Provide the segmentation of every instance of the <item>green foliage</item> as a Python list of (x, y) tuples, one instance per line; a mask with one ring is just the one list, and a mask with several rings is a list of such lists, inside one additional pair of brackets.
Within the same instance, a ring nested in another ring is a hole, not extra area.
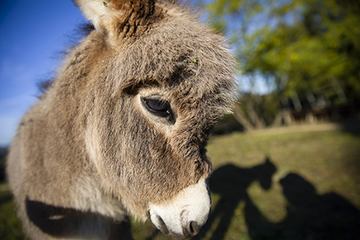
[(277, 1), (243, 0), (239, 1), (231, 0), (215, 0), (207, 5), (211, 21), (217, 29), (222, 31), (231, 39), (232, 47), (236, 52), (239, 60), (241, 73), (250, 75), (260, 73), (264, 76), (272, 76), (275, 80), (276, 90), (284, 96), (292, 96), (296, 94), (304, 94), (311, 92), (326, 91), (326, 86), (331, 85), (334, 81), (339, 82), (349, 99), (360, 99), (360, 4), (355, 1), (347, 0), (343, 1), (331, 0), (291, 0)]

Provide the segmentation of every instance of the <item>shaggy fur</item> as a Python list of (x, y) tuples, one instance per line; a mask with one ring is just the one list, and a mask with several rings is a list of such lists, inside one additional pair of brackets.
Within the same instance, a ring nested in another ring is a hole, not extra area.
[[(181, 190), (210, 174), (211, 167), (205, 153), (205, 146), (210, 128), (221, 115), (230, 108), (234, 97), (233, 59), (224, 47), (223, 39), (200, 24), (184, 10), (173, 4), (155, 0), (137, 1), (109, 0), (105, 1), (91, 0), (78, 0), (77, 3), (96, 28), (76, 47), (69, 53), (54, 82), (43, 96), (23, 118), (11, 147), (7, 168), (8, 179), (18, 207), (18, 212), (28, 236), (34, 239), (56, 239), (65, 237), (46, 230), (49, 223), (38, 225), (32, 215), (34, 202), (49, 212), (48, 222), (65, 217), (67, 212), (91, 213), (91, 218), (85, 219), (87, 214), (75, 233), (66, 237), (89, 238), (110, 239), (113, 235), (107, 219), (113, 219), (115, 225), (130, 215), (142, 220), (146, 220), (149, 202), (158, 203), (169, 201)], [(139, 96), (147, 96), (156, 94), (169, 101), (175, 116), (175, 124), (148, 113), (140, 103)], [(54, 208), (66, 209), (56, 215)]]

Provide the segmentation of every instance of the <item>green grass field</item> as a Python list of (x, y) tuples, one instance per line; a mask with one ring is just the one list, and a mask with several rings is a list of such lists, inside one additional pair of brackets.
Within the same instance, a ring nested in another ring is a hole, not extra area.
[[(343, 131), (333, 125), (326, 124), (278, 129), (261, 130), (245, 134), (239, 133), (215, 137), (210, 140), (208, 148), (208, 154), (213, 161), (214, 173), (210, 180), (210, 187), (213, 197), (213, 209), (208, 222), (197, 239), (227, 239), (232, 240), (261, 239), (312, 240), (329, 239), (357, 239), (355, 234), (359, 234), (360, 224), (359, 212), (360, 204), (360, 136), (352, 133)], [(0, 239), (22, 239), (20, 226), (14, 214), (13, 205), (5, 184), (0, 186)], [(135, 239), (171, 239), (156, 231), (150, 224), (132, 223), (132, 231)]]

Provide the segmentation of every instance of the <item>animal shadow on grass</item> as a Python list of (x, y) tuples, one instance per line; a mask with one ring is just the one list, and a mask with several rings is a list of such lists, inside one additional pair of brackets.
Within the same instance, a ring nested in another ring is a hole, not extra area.
[(254, 182), (259, 182), (262, 188), (266, 190), (270, 189), (272, 185), (272, 177), (277, 169), (269, 157), (266, 157), (264, 162), (255, 166), (247, 168), (241, 168), (231, 164), (227, 164), (216, 169), (211, 176), (209, 180), (210, 189), (212, 193), (220, 194), (220, 199), (214, 207), (210, 214), (207, 222), (199, 234), (193, 239), (203, 239), (208, 231), (212, 228), (217, 219), (219, 219), (218, 223), (210, 239), (224, 239), (226, 233), (233, 217), (234, 217), (235, 210), (241, 201), (246, 201), (249, 197), (247, 193), (247, 188)]
[(129, 221), (117, 222), (110, 218), (96, 213), (88, 212), (84, 212), (74, 209), (49, 205), (45, 203), (37, 201), (26, 199), (26, 211), (29, 218), (32, 223), (43, 232), (54, 237), (68, 239), (66, 238), (75, 239), (81, 238), (84, 239), (101, 239), (102, 237), (98, 231), (100, 229), (111, 233), (109, 239), (122, 239), (124, 240), (133, 239), (131, 235), (131, 227)]
[(264, 216), (250, 198), (246, 199), (245, 210), (245, 218), (251, 239), (256, 240), (270, 239), (287, 240), (352, 240), (359, 239), (360, 233), (360, 214), (359, 210), (343, 197), (338, 194), (332, 192), (323, 194), (318, 194), (315, 187), (307, 180), (298, 174), (294, 173), (290, 173), (280, 180), (280, 184), (284, 195), (287, 201), (287, 215), (281, 222), (273, 223)]

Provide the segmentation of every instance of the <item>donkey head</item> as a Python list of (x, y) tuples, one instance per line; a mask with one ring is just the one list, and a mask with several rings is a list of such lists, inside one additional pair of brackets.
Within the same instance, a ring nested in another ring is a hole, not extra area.
[(117, 0), (77, 0), (78, 4), (84, 13), (94, 24), (95, 30), (92, 34), (95, 40), (104, 42), (99, 59), (92, 64), (98, 69), (90, 75), (93, 92), (89, 93), (93, 107), (87, 119), (85, 139), (88, 156), (95, 166), (105, 191), (121, 201), (130, 214), (144, 220), (148, 217), (161, 231), (176, 235), (194, 235), (205, 222), (210, 208), (210, 199), (205, 181), (211, 170), (211, 165), (206, 155), (205, 147), (210, 128), (222, 114), (230, 108), (234, 97), (233, 59), (224, 47), (223, 39), (198, 23), (183, 10), (173, 4), (154, 0), (133, 1)]

